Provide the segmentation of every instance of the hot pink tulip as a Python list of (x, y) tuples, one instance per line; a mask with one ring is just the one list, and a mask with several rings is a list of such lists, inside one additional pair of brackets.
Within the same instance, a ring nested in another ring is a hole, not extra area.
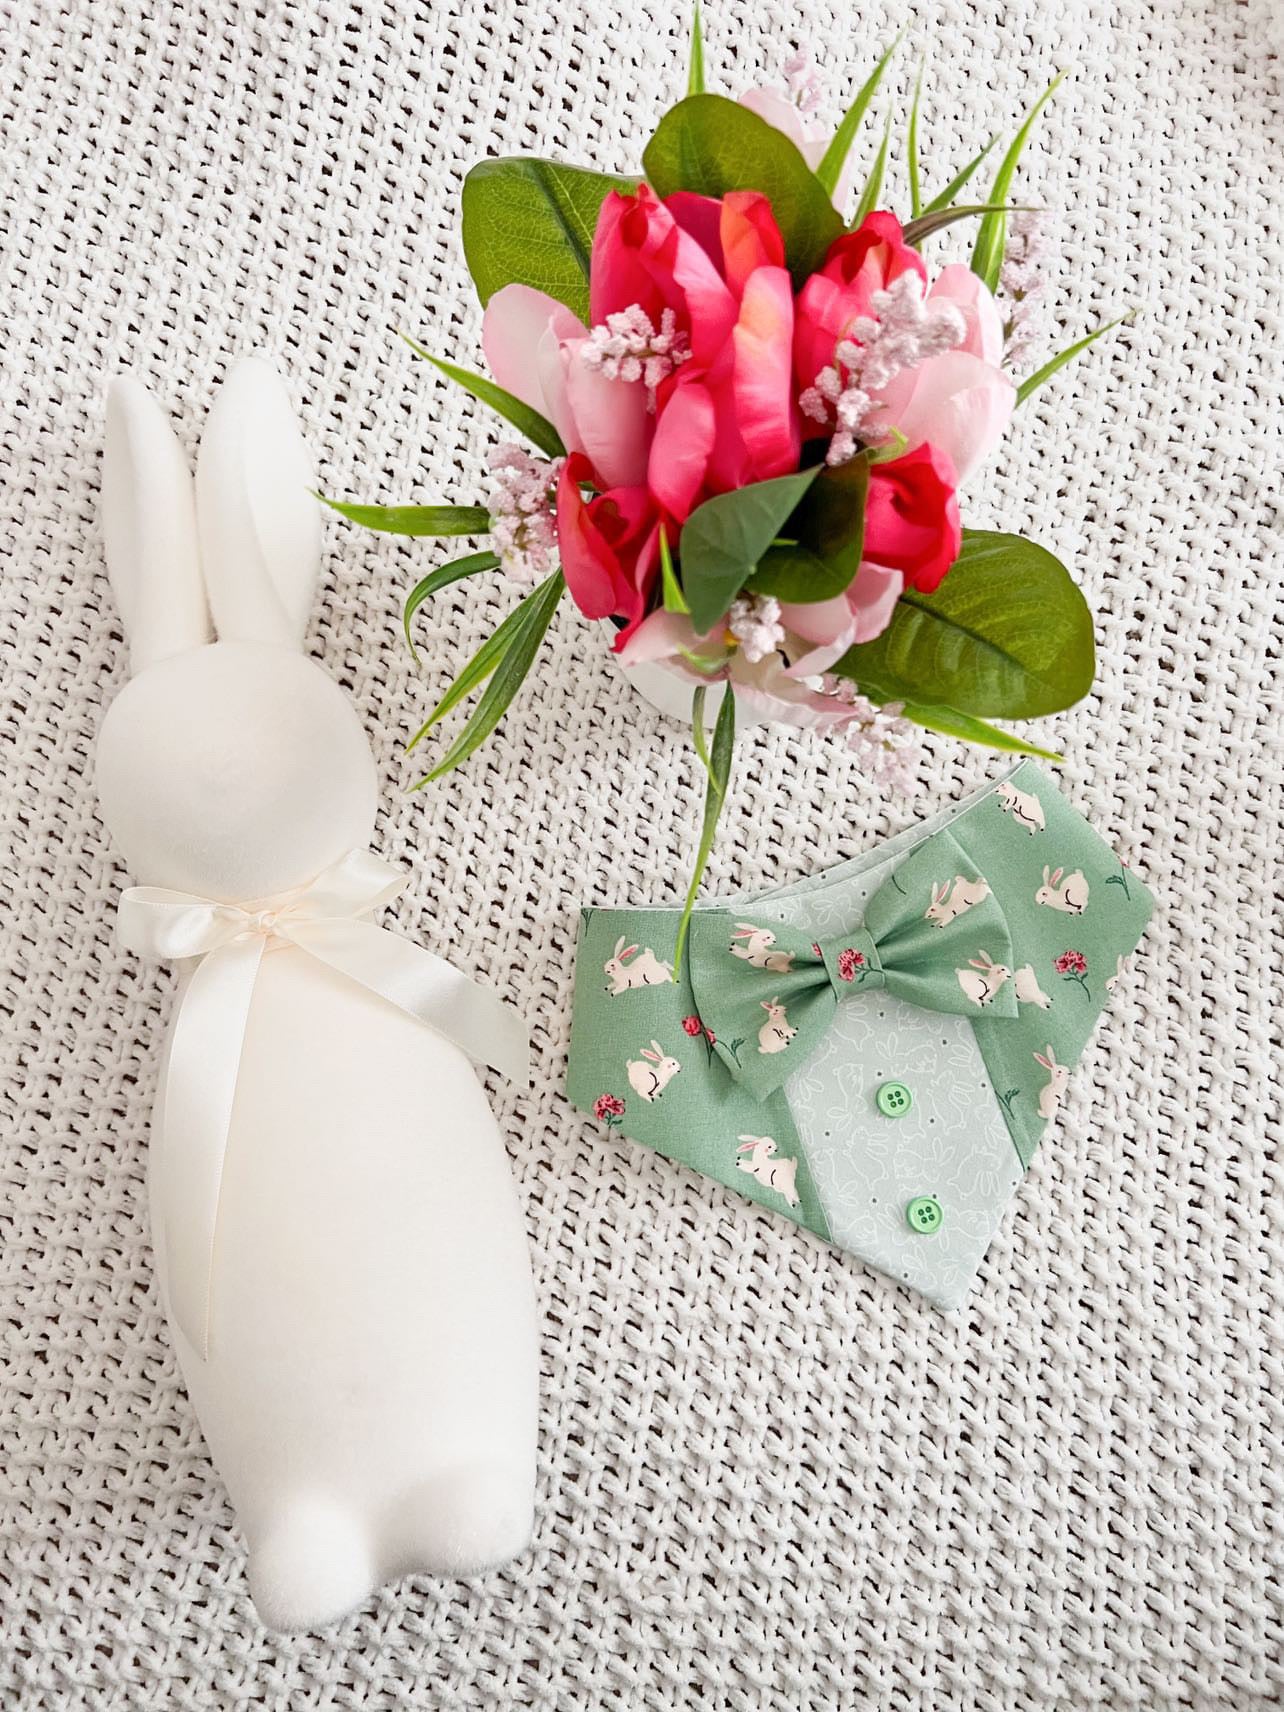
[(922, 444), (915, 450), (892, 461), (878, 464), (871, 470), (865, 521), (864, 553), (867, 559), (900, 573), (908, 585), (927, 593), (935, 589), (958, 557), (961, 546), (961, 529), (954, 468), (948, 455), (933, 444)]
[[(822, 269), (807, 280), (797, 301), (794, 347), (795, 372), (799, 391), (812, 386), (821, 370), (833, 363), (837, 343), (849, 335), (853, 321), (870, 314), (873, 295), (906, 272), (913, 272), (926, 282), (926, 269), (917, 251), (904, 243), (900, 222), (889, 212), (877, 211), (868, 215), (856, 231), (842, 235), (829, 249)], [(808, 434), (828, 433), (827, 428), (809, 423)]]

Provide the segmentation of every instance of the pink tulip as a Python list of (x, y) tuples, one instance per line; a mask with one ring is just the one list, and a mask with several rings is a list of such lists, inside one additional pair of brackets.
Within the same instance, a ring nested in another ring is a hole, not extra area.
[[(750, 89), (738, 99), (740, 103), (787, 136), (794, 144), (813, 171), (819, 166), (829, 145), (832, 133), (826, 129), (809, 130), (804, 122), (805, 116), (793, 97), (785, 90), (769, 86)], [(850, 152), (836, 185), (833, 200), (840, 210), (848, 201), (854, 184), (857, 162)]]
[(874, 466), (870, 473), (863, 550), (866, 558), (901, 574), (908, 585), (925, 592), (934, 591), (957, 558), (961, 547), (961, 530), (954, 469), (949, 456), (934, 444), (922, 444), (906, 455)]
[(999, 366), (1004, 348), (1003, 317), (987, 287), (963, 264), (953, 264), (942, 271), (927, 294), (930, 302), (953, 304), (963, 317), (967, 332), (962, 345), (897, 375), (877, 395), (884, 407), (884, 418), (906, 437), (908, 450), (928, 443), (948, 456), (961, 483), (999, 443), (1015, 409), (1016, 387)]
[(585, 452), (608, 487), (640, 485), (644, 480), (651, 429), (643, 389), (596, 373), (583, 359), (588, 330), (571, 311), (548, 295), (521, 284), (510, 284), (497, 291), (488, 302), (483, 319), (482, 344), (489, 368), (500, 385), (546, 417), (558, 431), (569, 451)]
[(595, 495), (585, 503), (580, 484), (592, 480), (592, 471), (582, 455), (572, 455), (565, 464), (558, 487), (557, 516), (559, 541), (566, 584), (580, 610), (589, 618), (623, 617), (626, 621), (618, 647), (641, 621), (659, 568), (659, 525), (652, 500), (644, 487), (619, 488)]
[[(917, 251), (904, 243), (900, 222), (889, 212), (876, 211), (868, 215), (857, 230), (839, 237), (829, 249), (823, 267), (806, 282), (797, 300), (794, 348), (795, 373), (799, 391), (812, 386), (821, 370), (833, 363), (837, 343), (849, 335), (853, 321), (871, 313), (873, 295), (906, 272), (914, 272), (926, 282), (926, 269)], [(827, 433), (825, 427), (808, 423), (808, 434)]]
[(1011, 420), (1017, 393), (1012, 381), (996, 367), (964, 350), (953, 350), (933, 358), (916, 369), (901, 372), (877, 395), (885, 408), (885, 420), (904, 436), (910, 450), (929, 444), (949, 457), (958, 482), (962, 482), (997, 445)]

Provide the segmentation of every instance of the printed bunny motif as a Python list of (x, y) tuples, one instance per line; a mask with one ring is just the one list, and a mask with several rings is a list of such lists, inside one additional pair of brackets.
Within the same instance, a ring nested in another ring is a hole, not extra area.
[(759, 1053), (764, 1054), (774, 1054), (786, 1049), (797, 1034), (797, 1029), (788, 1023), (785, 1006), (780, 1003), (777, 997), (769, 1001), (762, 1001), (761, 1008), (768, 1012), (768, 1019), (759, 1030)]
[(965, 996), (979, 1007), (983, 1007), (991, 1002), (1006, 981), (1011, 977), (1012, 971), (1004, 965), (994, 963), (987, 952), (980, 950), (977, 958), (969, 960), (969, 968), (956, 971), (957, 978)]
[(1053, 1001), (1040, 987), (1033, 966), (1028, 963), (1015, 972), (1015, 991), (1019, 1003), (1032, 1004), (1043, 1010), (1049, 1009)]
[(1021, 792), (1008, 779), (997, 783), (996, 790), (1002, 810), (1007, 813), (1032, 836), (1039, 831), (1045, 830), (1045, 816), (1041, 802), (1035, 794)]
[[(772, 950), (776, 943), (776, 936), (770, 929), (741, 922), (736, 928), (732, 936), (731, 953), (756, 968), (776, 973), (788, 973), (792, 970), (793, 954)], [(741, 939), (745, 940), (745, 944), (739, 945), (734, 942)]]
[(932, 885), (931, 902), (923, 917), (942, 927), (951, 923), (967, 910), (984, 901), (990, 894), (990, 887), (983, 877), (971, 882), (961, 875), (956, 875), (953, 880)]
[(612, 984), (607, 990), (613, 996), (651, 985), (671, 983), (673, 979), (673, 965), (659, 961), (652, 949), (647, 948), (638, 955), (639, 948), (637, 944), (625, 946), (625, 935), (617, 940), (613, 954), (604, 965), (604, 972)]
[(1082, 915), (1087, 906), (1089, 895), (1089, 886), (1081, 870), (1077, 870), (1063, 878), (1064, 869), (1060, 867), (1051, 870), (1046, 864), (1043, 869), (1043, 884), (1035, 893), (1035, 903), (1066, 913)]
[[(217, 1205), (204, 1350), (189, 1340), (175, 1311), (175, 1283), (196, 1260), (182, 1212), (208, 1191), (208, 1164), (190, 1144), (191, 1109), (166, 1109), (163, 1084), (154, 1114), (149, 1177), (155, 1251), (175, 1348), (215, 1463), (223, 1475), (248, 1543), (250, 1587), (261, 1617), (271, 1628), (314, 1629), (337, 1619), (388, 1578), (414, 1572), (472, 1575), (520, 1552), (532, 1529), (537, 1391), (536, 1320), (523, 1223), (499, 1132), (471, 1064), (459, 1048), (354, 981), (339, 979), (294, 945), (276, 940), (259, 964), (240, 1053)], [(263, 362), (236, 365), (216, 398), (201, 446), (195, 483), (165, 415), (136, 380), (117, 380), (109, 395), (103, 493), (106, 558), (131, 649), (132, 677), (104, 718), (95, 765), (103, 816), (134, 877), (145, 886), (255, 908), (268, 932), (273, 908), (371, 840), (377, 807), (378, 775), (361, 723), (343, 691), (302, 648), (319, 569), (320, 519), (307, 452), (281, 383)], [(204, 965), (182, 966), (181, 1003), (189, 1001)]]
[(800, 1198), (796, 1186), (797, 1158), (776, 1159), (777, 1143), (772, 1137), (748, 1135), (740, 1135), (737, 1164), (741, 1170), (749, 1172), (764, 1186), (781, 1194), (791, 1208), (799, 1205)]
[(1049, 1080), (1040, 1093), (1038, 1111), (1041, 1119), (1050, 1120), (1057, 1115), (1065, 1093), (1070, 1072), (1069, 1067), (1058, 1063), (1052, 1045), (1048, 1043), (1045, 1054), (1035, 1052), (1033, 1056), (1038, 1064), (1049, 1072)]
[(627, 1061), (626, 1068), (629, 1083), (638, 1096), (649, 1103), (657, 1100), (671, 1081), (682, 1069), (678, 1059), (666, 1054), (661, 1044), (653, 1038), (649, 1048), (643, 1048), (639, 1059)]

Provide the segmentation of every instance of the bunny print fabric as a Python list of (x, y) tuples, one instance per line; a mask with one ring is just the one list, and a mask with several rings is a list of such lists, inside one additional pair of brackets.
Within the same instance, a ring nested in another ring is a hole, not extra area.
[(996, 786), (832, 872), (767, 896), (737, 896), (696, 912), (683, 970), (672, 978), (678, 911), (586, 911), (582, 917), (569, 1075), (569, 1097), (604, 1123), (789, 1217), (950, 1308), (963, 1300), (1008, 1201), (1064, 1096), (1068, 1078), (1149, 919), (1150, 895), (1036, 767), (1025, 762)]

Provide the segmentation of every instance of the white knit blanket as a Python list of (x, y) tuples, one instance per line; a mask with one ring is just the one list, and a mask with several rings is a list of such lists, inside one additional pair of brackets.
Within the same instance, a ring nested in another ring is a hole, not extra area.
[[(191, 444), (229, 357), (259, 348), (286, 369), (329, 491), (378, 499), (479, 498), (488, 425), (393, 336), (397, 326), (472, 364), (479, 320), (456, 236), (461, 172), (485, 152), (543, 151), (602, 166), (633, 165), (661, 105), (683, 86), (685, 21), (669, 5), (441, 0), (35, 0), (1, 6), (0, 346), (0, 935), (0, 1703), (7, 1712), (398, 1712), (402, 1709), (1076, 1709), (1259, 1709), (1284, 1703), (1280, 1590), (1284, 1220), (1272, 899), (1280, 883), (1282, 101), (1269, 0), (945, 0), (707, 6), (710, 80), (737, 93), (806, 42), (818, 55), (831, 116), (899, 24), (916, 20), (892, 87), (904, 103), (917, 44), (932, 44), (922, 129), (933, 191), (1063, 65), (1074, 69), (1031, 148), (1019, 192), (1059, 211), (1054, 310), (1065, 336), (1132, 305), (1135, 323), (1041, 393), (967, 503), (971, 522), (1029, 531), (1070, 562), (1099, 614), (1099, 693), (1045, 730), (1066, 751), (1065, 787), (1157, 892), (1158, 918), (963, 1311), (948, 1318), (807, 1235), (572, 1113), (562, 1095), (576, 904), (675, 900), (693, 854), (700, 784), (684, 735), (630, 698), (569, 604), (556, 619), (538, 693), (526, 693), (489, 747), (445, 785), (409, 799), (402, 743), (513, 594), (497, 581), (459, 584), (428, 609), (418, 671), (398, 634), (399, 600), (440, 550), (330, 526), (327, 594), (314, 646), (354, 694), (385, 773), (380, 849), (417, 873), (398, 924), (512, 994), (534, 1025), (540, 1068), (531, 1095), (496, 1094), (527, 1210), (543, 1319), (543, 1430), (536, 1544), (512, 1569), (469, 1583), (402, 1582), (325, 1638), (271, 1639), (258, 1630), (244, 1585), (242, 1548), (170, 1356), (151, 1269), (144, 1190), (146, 1127), (169, 991), (112, 940), (120, 871), (95, 813), (89, 762), (103, 704), (123, 679), (123, 643), (103, 572), (96, 497), (105, 380), (129, 364), (160, 392)], [(776, 731), (747, 741), (709, 882), (721, 889), (797, 879), (910, 822), (918, 807), (875, 799), (838, 746)], [(995, 764), (942, 739), (924, 769), (923, 813), (973, 787)]]

